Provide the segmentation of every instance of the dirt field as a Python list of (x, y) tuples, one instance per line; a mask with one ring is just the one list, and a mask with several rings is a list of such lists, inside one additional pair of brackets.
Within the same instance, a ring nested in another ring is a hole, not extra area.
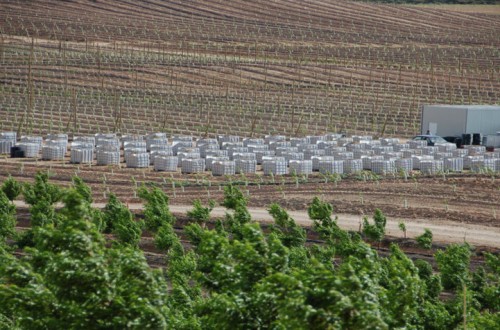
[(0, 0), (0, 63), (0, 130), (18, 130), (22, 133), (74, 132), (78, 134), (113, 131), (132, 133), (163, 131), (170, 133), (231, 134), (260, 136), (270, 133), (293, 135), (321, 134), (329, 131), (410, 136), (420, 129), (420, 105), (429, 103), (490, 104), (498, 102), (500, 95), (500, 43), (498, 6), (398, 6), (336, 0), (233, 1), (205, 0), (182, 1), (136, 0), (63, 1), (51, 0)]

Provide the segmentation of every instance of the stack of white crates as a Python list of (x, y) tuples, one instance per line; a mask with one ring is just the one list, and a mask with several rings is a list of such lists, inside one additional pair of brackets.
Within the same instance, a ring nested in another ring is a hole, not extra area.
[(50, 146), (43, 146), (42, 149), (42, 159), (45, 160), (63, 160), (65, 155), (65, 151), (64, 147), (58, 146), (52, 146), (48, 145)]
[(154, 170), (157, 171), (161, 171), (176, 172), (178, 167), (178, 157), (176, 156), (156, 156), (154, 163)]
[(312, 167), (312, 161), (310, 160), (291, 160), (289, 163), (289, 169), (290, 173), (301, 174), (310, 174), (313, 172)]
[(320, 162), (319, 160), (319, 172), (323, 174), (343, 174), (344, 172), (344, 161), (340, 160), (336, 161), (332, 161), (324, 160), (326, 161), (321, 160)]
[(97, 165), (119, 165), (120, 161), (120, 153), (119, 151), (115, 151), (97, 150), (96, 157), (97, 161)]
[(37, 158), (40, 151), (40, 144), (36, 143), (34, 143), (22, 142), (17, 144), (18, 147), (23, 151), (24, 151), (24, 156), (28, 158)]
[(198, 159), (183, 159), (181, 163), (181, 169), (182, 173), (188, 174), (193, 173), (200, 173), (204, 171), (205, 169), (205, 160), (200, 158)]
[(413, 162), (412, 158), (400, 158), (402, 159), (397, 159), (395, 162), (396, 169), (397, 171), (401, 171), (407, 173), (409, 173), (413, 168)]
[(255, 160), (246, 160), (239, 159), (235, 160), (235, 169), (236, 173), (246, 173), (244, 174), (251, 173), (256, 173), (257, 165), (257, 161)]
[(92, 163), (93, 159), (93, 155), (94, 151), (93, 148), (76, 148), (72, 147), (70, 154), (70, 159), (71, 163), (79, 164), (84, 163), (89, 164), (87, 163)]
[(263, 160), (262, 167), (265, 176), (266, 175), (271, 175), (271, 173), (274, 175), (283, 175), (288, 173), (287, 161), (284, 158), (278, 159), (278, 157), (274, 160)]
[(420, 170), (422, 174), (433, 175), (437, 174), (438, 173), (444, 169), (444, 165), (443, 161), (439, 160), (421, 160), (420, 163)]
[(127, 167), (132, 168), (145, 168), (149, 166), (150, 164), (149, 153), (145, 152), (141, 152), (143, 153), (134, 153), (128, 154), (126, 161)]
[(444, 169), (445, 171), (454, 172), (462, 172), (464, 168), (464, 162), (463, 158), (458, 157), (454, 157), (452, 158), (448, 158), (444, 159)]
[(395, 161), (391, 160), (372, 160), (371, 167), (371, 171), (375, 173), (375, 174), (384, 175), (388, 174), (395, 173), (396, 170)]
[(363, 163), (362, 159), (349, 159), (344, 161), (344, 171), (346, 174), (355, 173), (361, 172), (363, 169)]
[(235, 173), (235, 162), (233, 161), (216, 161), (212, 163), (212, 174), (215, 176), (234, 175)]

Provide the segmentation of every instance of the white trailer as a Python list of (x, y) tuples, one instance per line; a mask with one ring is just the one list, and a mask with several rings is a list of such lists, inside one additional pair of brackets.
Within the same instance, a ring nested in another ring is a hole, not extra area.
[(421, 134), (430, 134), (442, 136), (462, 136), (462, 134), (479, 134), (483, 137), (483, 142), (486, 141), (493, 146), (500, 144), (500, 105), (425, 105), (422, 107), (421, 130)]

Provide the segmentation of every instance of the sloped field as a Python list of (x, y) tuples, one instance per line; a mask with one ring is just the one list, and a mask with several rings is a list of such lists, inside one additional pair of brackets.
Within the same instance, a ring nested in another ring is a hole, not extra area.
[(160, 131), (175, 133), (260, 135), (271, 133), (295, 135), (342, 131), (352, 133), (412, 135), (420, 128), (419, 106), (426, 103), (498, 103), (500, 90), (500, 17), (483, 10), (460, 12), (442, 7), (388, 6), (345, 1), (213, 1), (159, 1), (111, 0), (41, 1), (2, 0), (0, 15), (0, 130), (18, 130), (22, 133), (74, 132), (79, 134), (110, 131), (133, 133)]

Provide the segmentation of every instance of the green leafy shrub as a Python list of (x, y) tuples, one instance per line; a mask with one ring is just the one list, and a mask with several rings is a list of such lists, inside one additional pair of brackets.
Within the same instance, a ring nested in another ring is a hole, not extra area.
[(416, 237), (416, 240), (418, 244), (418, 246), (424, 249), (431, 249), (432, 247), (433, 234), (432, 233), (429, 229), (425, 228), (424, 231), (425, 232), (421, 235)]

